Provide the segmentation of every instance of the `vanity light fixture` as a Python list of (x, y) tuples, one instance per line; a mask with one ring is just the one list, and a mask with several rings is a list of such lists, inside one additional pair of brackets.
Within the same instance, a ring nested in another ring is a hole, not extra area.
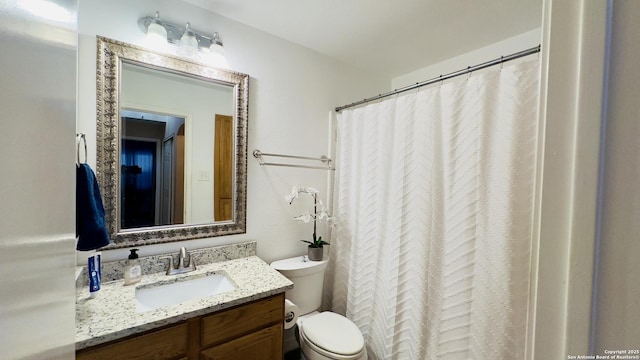
[(149, 45), (161, 48), (168, 43), (177, 46), (176, 53), (181, 56), (188, 57), (194, 59), (199, 59), (201, 54), (212, 54), (215, 63), (226, 65), (226, 61), (224, 58), (224, 50), (222, 42), (217, 32), (210, 36), (198, 31), (192, 29), (188, 21), (184, 27), (161, 19), (159, 14), (156, 10), (155, 16), (148, 16), (140, 18), (138, 21), (139, 26), (143, 32), (147, 34), (145, 40)]

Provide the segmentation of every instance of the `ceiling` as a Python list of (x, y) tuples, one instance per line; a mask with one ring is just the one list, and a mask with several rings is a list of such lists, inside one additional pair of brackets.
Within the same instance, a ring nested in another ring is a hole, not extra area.
[(352, 65), (394, 77), (487, 45), (541, 27), (542, 0), (314, 0), (183, 0), (252, 27), (298, 44)]

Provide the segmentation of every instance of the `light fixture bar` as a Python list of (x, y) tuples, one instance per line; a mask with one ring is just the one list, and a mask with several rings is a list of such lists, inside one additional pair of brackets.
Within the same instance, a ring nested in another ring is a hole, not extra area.
[[(158, 22), (167, 30), (167, 42), (174, 44), (179, 45), (182, 36), (185, 32), (186, 28), (185, 27), (162, 20), (157, 19), (152, 16), (147, 16), (139, 19), (138, 24), (141, 29), (146, 34), (148, 26), (153, 22)], [(191, 29), (197, 39), (199, 48), (205, 49), (209, 49), (212, 44), (216, 44), (222, 46), (222, 43), (216, 33), (212, 36), (205, 35), (199, 31)]]

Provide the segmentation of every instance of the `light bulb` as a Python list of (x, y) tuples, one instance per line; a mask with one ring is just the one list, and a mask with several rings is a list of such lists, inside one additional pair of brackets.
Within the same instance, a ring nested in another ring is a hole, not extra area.
[(190, 23), (187, 23), (186, 26), (185, 31), (181, 38), (179, 47), (177, 52), (179, 55), (194, 58), (199, 58), (198, 51), (198, 42), (196, 38), (195, 34), (191, 29)]
[(229, 67), (225, 57), (225, 51), (222, 43), (219, 37), (218, 33), (214, 33), (211, 44), (209, 48), (209, 54), (210, 62), (213, 66), (226, 69)]
[(147, 30), (147, 34), (145, 40), (148, 44), (163, 45), (167, 40), (167, 32), (161, 21), (159, 16), (159, 12), (156, 11), (155, 16), (148, 25)]

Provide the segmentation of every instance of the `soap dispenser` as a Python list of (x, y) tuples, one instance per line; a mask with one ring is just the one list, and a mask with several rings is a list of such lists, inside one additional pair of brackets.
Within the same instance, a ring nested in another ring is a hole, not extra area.
[(141, 266), (138, 257), (137, 253), (138, 249), (130, 249), (130, 253), (126, 262), (124, 273), (124, 285), (129, 285), (134, 284), (140, 281), (142, 275)]

